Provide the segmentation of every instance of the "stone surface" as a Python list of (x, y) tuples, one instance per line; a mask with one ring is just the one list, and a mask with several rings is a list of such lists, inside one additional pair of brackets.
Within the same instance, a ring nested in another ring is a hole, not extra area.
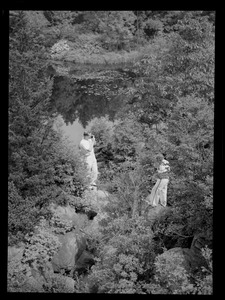
[(22, 246), (9, 246), (8, 249), (8, 262), (12, 261), (11, 260), (16, 258), (17, 259), (22, 259), (22, 257), (25, 247), (25, 245), (20, 245)]
[(75, 264), (79, 257), (85, 249), (86, 247), (86, 240), (83, 234), (74, 232), (69, 232), (64, 235), (59, 235), (59, 240), (62, 244), (62, 245), (59, 250), (54, 256), (52, 260), (52, 264), (54, 272), (60, 272), (61, 269), (68, 271), (72, 270), (75, 266)]
[(55, 204), (51, 204), (50, 206), (50, 210), (54, 213), (58, 214), (61, 218), (68, 221), (72, 221), (72, 224), (75, 226), (79, 224), (79, 217), (77, 213), (76, 213), (74, 208), (69, 205), (65, 206), (60, 206)]
[(43, 281), (44, 283), (43, 277), (41, 281), (41, 279), (36, 279), (32, 276), (29, 277), (27, 277), (27, 279), (23, 284), (21, 287), (22, 289), (22, 291), (27, 292), (36, 292), (41, 293), (39, 292), (44, 292), (43, 285)]
[(193, 237), (192, 243), (190, 248), (193, 253), (197, 255), (201, 255), (201, 249), (205, 247), (206, 245), (210, 247), (211, 249), (212, 243), (212, 238), (211, 234), (206, 232), (207, 233), (201, 233), (195, 234), (194, 239)]
[(75, 291), (74, 287), (75, 281), (70, 277), (64, 276), (65, 278), (65, 286), (68, 291), (68, 292), (73, 293)]
[(150, 207), (147, 213), (147, 216), (148, 220), (152, 221), (153, 222), (158, 218), (159, 218), (165, 215), (165, 214), (169, 213), (170, 209), (169, 207), (164, 207), (160, 205), (156, 206), (158, 207)]
[[(101, 219), (106, 214), (104, 210), (104, 208), (108, 203), (110, 198), (110, 194), (108, 192), (100, 190), (95, 191), (93, 190), (86, 190), (85, 193), (85, 198), (88, 199), (89, 199), (92, 209), (92, 215), (94, 218), (94, 221), (97, 217), (97, 219)], [(96, 212), (96, 216), (94, 216), (94, 213), (95, 212)]]
[(182, 257), (183, 259), (182, 264), (188, 272), (189, 271), (195, 271), (199, 269), (203, 264), (204, 266), (204, 261), (198, 256), (194, 254), (192, 250), (188, 248), (175, 247), (170, 249), (163, 253), (171, 253), (176, 254)]
[[(87, 211), (86, 215), (77, 213), (76, 213), (74, 209), (69, 205), (65, 207), (59, 206), (52, 204), (50, 208), (52, 212), (57, 213), (62, 218), (68, 220), (72, 220), (76, 228), (73, 232), (70, 232), (64, 235), (59, 235), (59, 241), (63, 244), (59, 250), (55, 255), (52, 260), (53, 268), (55, 272), (60, 272), (61, 269), (68, 271), (72, 270), (75, 268), (80, 269), (84, 269), (87, 265), (93, 264), (93, 260), (88, 253), (83, 251), (86, 249), (86, 240), (85, 236), (86, 232), (90, 235), (95, 234), (98, 232), (98, 223), (105, 215), (104, 211), (104, 207), (108, 202), (108, 193), (103, 191), (85, 191), (85, 196), (90, 200), (91, 206), (93, 203), (94, 210)], [(90, 214), (88, 222), (87, 218), (88, 212)], [(86, 219), (84, 221), (83, 219), (85, 215)]]
[(98, 198), (104, 198), (109, 197), (109, 193), (107, 191), (97, 190), (96, 193)]
[(84, 250), (79, 258), (76, 263), (75, 270), (76, 271), (78, 271), (78, 273), (82, 273), (86, 271), (90, 267), (94, 264), (94, 256), (89, 252), (85, 250)]

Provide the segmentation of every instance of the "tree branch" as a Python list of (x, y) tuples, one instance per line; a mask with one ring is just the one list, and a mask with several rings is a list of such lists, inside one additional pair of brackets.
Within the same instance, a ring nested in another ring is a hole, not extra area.
[(180, 237), (187, 238), (194, 237), (194, 235), (189, 236), (185, 236), (172, 231), (169, 232), (175, 235), (182, 236)]

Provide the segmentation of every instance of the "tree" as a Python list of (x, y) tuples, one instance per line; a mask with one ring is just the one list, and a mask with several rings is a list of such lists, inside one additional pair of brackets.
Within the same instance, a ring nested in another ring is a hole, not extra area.
[(121, 114), (130, 111), (134, 112), (140, 122), (145, 123), (151, 126), (167, 120), (174, 106), (177, 102), (179, 97), (190, 95), (206, 99), (211, 102), (213, 101), (214, 79), (214, 26), (208, 21), (207, 17), (198, 16), (197, 19), (194, 13), (190, 12), (185, 14), (181, 20), (176, 23), (176, 31), (169, 34), (163, 34), (152, 41), (145, 54), (134, 65), (133, 72), (135, 73), (134, 84), (128, 86), (125, 92), (127, 104)]
[(212, 102), (214, 97), (213, 91), (214, 87), (214, 29), (212, 24), (207, 19), (207, 17), (201, 17), (195, 18), (193, 13), (189, 12), (184, 19), (178, 22), (176, 26), (177, 32), (171, 36), (172, 40), (172, 45), (167, 55), (164, 56), (164, 73), (167, 77), (172, 75), (173, 89), (174, 93), (179, 96), (184, 96), (192, 94), (206, 99)]
[[(28, 157), (31, 155), (30, 151), (33, 151), (32, 144), (39, 144), (36, 149), (40, 156), (40, 146), (44, 141), (45, 136), (49, 134), (49, 128), (51, 128), (51, 123), (48, 116), (49, 103), (49, 99), (51, 92), (52, 84), (52, 80), (45, 77), (45, 71), (48, 64), (44, 50), (40, 44), (40, 37), (38, 28), (36, 32), (27, 25), (26, 16), (26, 12), (18, 12), (11, 20), (10, 26), (11, 32), (10, 38), (9, 67), (9, 173), (14, 173), (14, 176), (25, 168), (29, 169)], [(20, 182), (16, 182), (16, 178), (14, 178), (15, 184), (19, 187), (24, 178)], [(34, 51), (36, 55), (34, 60), (33, 56)]]
[(43, 40), (40, 34), (40, 27), (36, 29), (30, 25), (27, 12), (18, 12), (12, 15), (10, 21), (9, 99), (9, 173), (8, 177), (9, 185), (9, 237), (16, 240), (32, 229), (38, 221), (41, 215), (49, 215), (49, 211), (46, 209), (50, 201), (57, 201), (63, 203), (68, 202), (68, 194), (78, 196), (82, 194), (85, 184), (85, 174), (84, 167), (77, 156), (71, 153), (68, 146), (63, 145), (62, 136), (53, 127), (55, 116), (50, 107), (50, 97), (52, 90), (52, 80), (47, 75), (48, 58), (43, 44)]

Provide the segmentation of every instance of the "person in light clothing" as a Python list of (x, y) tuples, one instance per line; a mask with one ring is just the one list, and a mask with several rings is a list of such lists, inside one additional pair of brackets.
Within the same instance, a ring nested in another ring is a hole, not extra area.
[(89, 133), (84, 131), (83, 138), (80, 142), (79, 147), (83, 156), (84, 156), (85, 161), (87, 164), (88, 171), (91, 181), (90, 183), (92, 187), (95, 187), (98, 174), (97, 160), (96, 159), (94, 151), (94, 145), (96, 144), (95, 137)]
[(169, 163), (168, 161), (164, 159), (163, 155), (160, 154), (156, 156), (156, 161), (157, 171), (156, 175), (157, 179), (156, 183), (153, 188), (150, 195), (147, 197), (146, 202), (152, 206), (155, 207), (160, 203), (164, 208), (167, 204), (167, 188), (169, 180), (169, 174), (170, 168)]

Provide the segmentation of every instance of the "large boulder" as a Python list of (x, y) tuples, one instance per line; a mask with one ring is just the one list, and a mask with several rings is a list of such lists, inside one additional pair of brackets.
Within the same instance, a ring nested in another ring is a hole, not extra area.
[(154, 223), (155, 220), (160, 218), (164, 216), (170, 212), (171, 208), (169, 207), (164, 207), (160, 205), (159, 205), (155, 207), (150, 207), (147, 213), (147, 217), (150, 222)]
[(84, 250), (80, 256), (76, 263), (75, 269), (74, 270), (80, 274), (85, 272), (95, 263), (94, 258), (94, 256), (89, 252), (85, 250)]
[(201, 249), (207, 246), (211, 248), (212, 246), (212, 237), (210, 232), (205, 232), (207, 233), (199, 233), (195, 234), (194, 239), (193, 237), (192, 243), (190, 248), (194, 255), (195, 254), (197, 256), (201, 256)]
[(70, 232), (69, 232), (64, 235), (59, 235), (59, 241), (60, 241), (62, 245), (59, 250), (54, 256), (52, 260), (53, 270), (56, 272), (60, 272), (60, 270), (70, 271), (74, 269), (76, 263), (83, 251), (85, 250), (86, 246), (86, 239), (83, 233), (74, 231)]
[(97, 190), (96, 192), (98, 199), (106, 198), (109, 197), (109, 193), (107, 191)]
[(100, 236), (102, 235), (100, 231), (100, 226), (101, 228), (100, 221), (103, 219), (107, 217), (107, 213), (104, 208), (108, 203), (110, 200), (112, 196), (108, 192), (100, 190), (95, 191), (91, 190), (93, 191), (85, 191), (85, 197), (91, 200), (91, 205), (92, 205), (97, 214), (91, 219), (89, 218), (90, 221), (85, 228), (85, 231), (88, 235), (93, 236), (99, 235)]
[(171, 260), (174, 255), (174, 257), (179, 256), (181, 259), (182, 257), (180, 264), (189, 272), (194, 272), (198, 270), (199, 270), (200, 267), (204, 265), (204, 260), (200, 256), (195, 254), (191, 249), (187, 248), (175, 247), (176, 248), (172, 248), (164, 252), (164, 255), (171, 255)]
[(21, 260), (25, 249), (25, 245), (21, 243), (19, 245), (13, 246), (8, 246), (8, 262), (12, 261), (13, 259), (20, 260)]
[(75, 289), (74, 290), (75, 281), (70, 277), (64, 276), (65, 282), (65, 287), (67, 290), (67, 292), (69, 292), (73, 293)]

